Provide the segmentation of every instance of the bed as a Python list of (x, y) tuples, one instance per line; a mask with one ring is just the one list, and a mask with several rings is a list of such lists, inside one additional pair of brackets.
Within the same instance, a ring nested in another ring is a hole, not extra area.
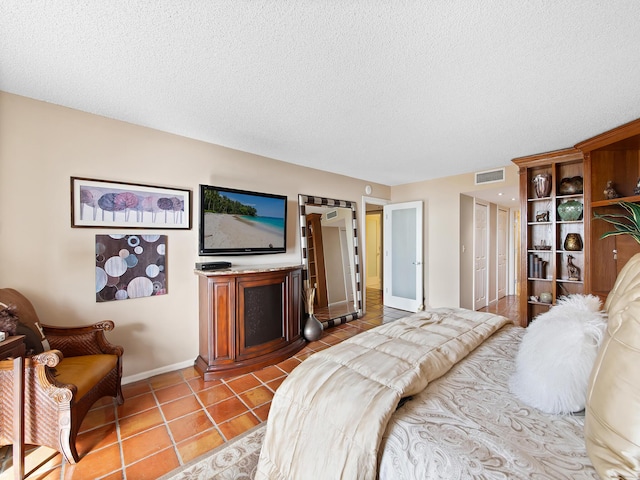
[(380, 451), (379, 478), (399, 480), (420, 479), (527, 479), (531, 478), (566, 479), (599, 479), (586, 453), (583, 431), (584, 415), (553, 415), (542, 413), (518, 400), (509, 391), (509, 380), (514, 369), (514, 360), (524, 329), (514, 326), (505, 326), (456, 365), (444, 376), (428, 385), (424, 390), (398, 408), (393, 415), (383, 436)]
[(623, 479), (640, 478), (640, 369), (636, 368), (640, 357), (640, 253), (625, 265), (604, 306), (609, 318), (590, 376), (586, 394), (586, 408), (583, 414), (546, 414), (522, 402), (512, 394), (509, 384), (518, 350), (526, 331), (503, 317), (461, 309), (432, 309), (377, 327), (309, 357), (285, 379), (273, 399), (255, 479), (394, 479)]
[[(402, 400), (419, 393), (432, 381), (444, 375), (457, 363), (498, 330), (511, 322), (502, 316), (456, 308), (438, 308), (414, 314), (377, 327), (313, 355), (296, 367), (278, 389), (272, 401), (263, 445), (255, 479), (281, 480), (303, 478), (376, 478), (379, 445), (386, 426)], [(330, 448), (330, 455), (317, 455), (318, 445)]]

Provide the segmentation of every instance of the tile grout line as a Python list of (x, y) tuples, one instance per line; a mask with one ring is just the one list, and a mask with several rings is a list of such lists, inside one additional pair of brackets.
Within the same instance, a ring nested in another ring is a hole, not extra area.
[[(201, 406), (203, 411), (206, 416), (212, 423), (213, 427), (221, 437), (225, 444), (227, 442), (226, 438), (222, 432), (219, 428), (218, 425), (208, 411), (206, 407), (200, 398), (198, 394), (200, 392), (196, 392), (189, 381), (186, 381), (187, 385), (189, 389), (190, 389), (196, 400)], [(212, 405), (214, 405), (221, 402), (217, 402)], [(218, 385), (214, 385), (212, 388)], [(205, 389), (200, 391), (207, 390)]]
[[(171, 445), (177, 458), (180, 465), (183, 465), (182, 457), (179, 452), (173, 433), (170, 428), (169, 423), (162, 408), (162, 405), (158, 398), (156, 393), (156, 389), (150, 384), (151, 391), (162, 419), (166, 430), (171, 441)], [(147, 456), (137, 461), (141, 461), (153, 455)], [(184, 382), (184, 377), (181, 372), (180, 375)], [(171, 385), (165, 388), (171, 388), (174, 385)], [(157, 454), (161, 452), (155, 452), (153, 456)]]
[[(263, 423), (263, 422), (254, 411), (239, 395), (249, 391), (253, 389), (249, 389), (239, 393), (234, 390), (223, 378), (222, 380), (223, 384), (225, 384), (234, 394), (238, 399), (247, 409), (259, 422), (259, 424)], [(252, 371), (242, 376), (250, 375), (254, 378), (259, 382), (259, 386), (264, 386), (272, 391), (262, 380), (254, 375)], [(226, 423), (247, 413), (246, 411), (240, 414), (230, 418), (221, 423)], [(267, 403), (272, 402), (270, 401), (260, 405), (261, 406)], [(287, 375), (285, 371), (284, 375)], [(226, 440), (228, 441), (232, 439)]]
[[(125, 462), (122, 438), (120, 426), (120, 418), (116, 401), (112, 398), (112, 403), (114, 410), (114, 417), (116, 429), (116, 437), (120, 456), (121, 464), (121, 468), (123, 480), (127, 480), (126, 470), (126, 466)], [(109, 475), (113, 474), (115, 472), (111, 472)]]

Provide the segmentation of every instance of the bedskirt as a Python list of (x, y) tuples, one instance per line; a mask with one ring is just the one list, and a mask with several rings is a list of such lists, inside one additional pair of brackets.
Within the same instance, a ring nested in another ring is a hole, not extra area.
[(453, 479), (599, 479), (587, 455), (583, 433), (584, 417), (579, 415), (548, 415), (526, 405), (509, 392), (509, 379), (515, 368), (515, 358), (520, 340), (525, 330), (518, 327), (506, 326), (487, 340), (443, 377), (430, 383), (427, 388), (397, 409), (386, 428), (379, 453), (379, 478), (384, 480)]

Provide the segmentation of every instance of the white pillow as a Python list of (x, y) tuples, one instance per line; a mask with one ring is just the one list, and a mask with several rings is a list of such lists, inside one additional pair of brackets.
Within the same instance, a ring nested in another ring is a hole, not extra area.
[(606, 326), (606, 319), (598, 296), (574, 294), (561, 299), (548, 311), (536, 317), (528, 327), (522, 339), (516, 359), (516, 369), (511, 378), (510, 387), (512, 393), (525, 403), (544, 412), (555, 414), (578, 412), (584, 409), (589, 379)]

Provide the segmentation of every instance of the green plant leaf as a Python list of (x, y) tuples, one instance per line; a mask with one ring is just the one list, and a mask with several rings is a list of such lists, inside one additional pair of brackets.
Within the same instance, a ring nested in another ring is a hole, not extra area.
[(633, 220), (634, 226), (640, 227), (640, 205), (634, 203), (628, 202), (619, 202), (621, 206), (631, 213)]
[(640, 244), (640, 205), (630, 202), (620, 201), (616, 203), (629, 213), (613, 213), (599, 214), (594, 212), (594, 219), (602, 220), (609, 223), (614, 226), (615, 230), (603, 233), (600, 238), (603, 239), (612, 236), (625, 234), (632, 236)]

